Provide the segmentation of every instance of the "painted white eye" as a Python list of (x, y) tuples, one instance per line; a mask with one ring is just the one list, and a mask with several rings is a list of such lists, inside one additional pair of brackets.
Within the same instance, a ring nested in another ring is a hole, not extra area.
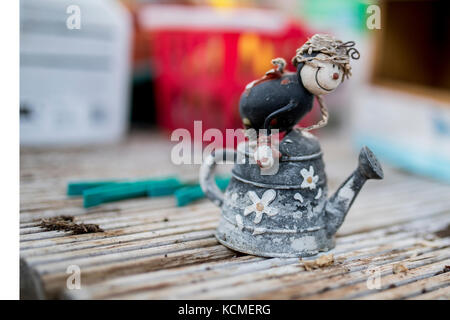
[[(303, 84), (307, 90), (311, 93), (315, 95), (321, 95), (329, 93), (336, 89), (338, 85), (342, 82), (343, 72), (342, 68), (330, 61), (322, 61), (318, 60), (320, 61), (314, 65), (306, 64), (301, 68), (300, 74)], [(321, 59), (328, 57), (324, 54), (319, 54), (315, 57)]]

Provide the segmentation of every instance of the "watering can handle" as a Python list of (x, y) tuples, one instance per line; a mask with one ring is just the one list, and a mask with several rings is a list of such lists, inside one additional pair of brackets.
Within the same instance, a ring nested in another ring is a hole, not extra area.
[(213, 203), (220, 207), (222, 206), (224, 198), (223, 194), (216, 184), (215, 179), (215, 168), (217, 163), (231, 160), (235, 161), (237, 154), (235, 150), (231, 149), (220, 149), (212, 152), (203, 162), (200, 169), (200, 174), (199, 178), (201, 189), (205, 193), (206, 197), (210, 199)]

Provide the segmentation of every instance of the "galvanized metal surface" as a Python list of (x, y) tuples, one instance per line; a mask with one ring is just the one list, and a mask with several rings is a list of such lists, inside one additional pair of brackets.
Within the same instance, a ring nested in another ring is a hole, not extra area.
[[(303, 268), (303, 261), (296, 258), (263, 258), (240, 254), (230, 250), (218, 243), (214, 236), (215, 229), (219, 220), (220, 210), (206, 200), (178, 209), (173, 198), (137, 199), (108, 204), (87, 210), (82, 208), (82, 200), (65, 196), (66, 183), (71, 180), (144, 177), (177, 173), (184, 178), (196, 178), (199, 166), (172, 166), (169, 161), (170, 147), (160, 136), (135, 136), (128, 143), (117, 146), (56, 151), (37, 149), (26, 149), (21, 152), (21, 292), (23, 298), (150, 299), (218, 299), (237, 298), (290, 299), (448, 299), (450, 295), (450, 272), (445, 272), (450, 264), (450, 186), (397, 171), (385, 166), (385, 180), (381, 183), (369, 181), (355, 202), (346, 220), (337, 234), (336, 247), (332, 250), (335, 260), (331, 266), (308, 271)], [(356, 153), (349, 150), (340, 141), (349, 141), (335, 136), (321, 139), (331, 193), (355, 166)], [(76, 222), (98, 223), (105, 233), (73, 235), (63, 232), (42, 230), (38, 225), (40, 218), (62, 215), (74, 215)], [(72, 264), (81, 268), (81, 290), (70, 290), (66, 288), (67, 269)], [(394, 272), (399, 264), (406, 268), (406, 272)], [(375, 287), (379, 278), (379, 290)]]
[[(263, 170), (255, 162), (251, 162), (252, 157), (243, 152), (246, 142), (241, 143), (236, 154), (237, 161), (232, 170), (233, 176), (223, 196), (216, 185), (214, 177), (216, 159), (223, 160), (224, 154), (235, 153), (225, 150), (218, 150), (206, 158), (200, 170), (199, 178), (202, 189), (210, 200), (221, 208), (222, 214), (216, 234), (218, 241), (231, 249), (244, 253), (267, 257), (305, 257), (316, 255), (320, 252), (328, 251), (334, 247), (334, 235), (343, 222), (351, 206), (362, 187), (368, 179), (383, 179), (383, 172), (377, 159), (367, 147), (363, 147), (358, 158), (358, 167), (341, 185), (331, 198), (327, 198), (327, 180), (322, 157), (310, 157), (322, 153), (317, 138), (309, 133), (305, 133), (299, 130), (292, 130), (280, 143), (280, 152), (286, 159), (281, 158), (275, 172), (270, 175), (264, 175)], [(291, 157), (307, 159), (291, 161)]]

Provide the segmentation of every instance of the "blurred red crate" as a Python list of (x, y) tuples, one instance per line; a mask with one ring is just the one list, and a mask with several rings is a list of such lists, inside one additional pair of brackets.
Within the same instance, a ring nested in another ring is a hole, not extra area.
[[(203, 130), (210, 128), (242, 128), (238, 108), (239, 98), (247, 83), (264, 75), (266, 71), (272, 68), (271, 59), (283, 56), (288, 62), (288, 70), (295, 70), (290, 61), (297, 47), (301, 46), (311, 33), (299, 24), (276, 12), (259, 9), (235, 9), (224, 12), (208, 7), (159, 6), (147, 6), (141, 16), (141, 23), (150, 33), (151, 58), (155, 73), (157, 112), (157, 122), (162, 127), (170, 130), (185, 128), (193, 132), (194, 120), (203, 120)], [(312, 121), (305, 118), (306, 125)]]

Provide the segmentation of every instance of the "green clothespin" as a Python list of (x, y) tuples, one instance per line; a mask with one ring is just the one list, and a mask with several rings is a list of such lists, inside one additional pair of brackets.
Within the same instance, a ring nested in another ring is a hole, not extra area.
[(186, 186), (186, 184), (181, 182), (179, 179), (172, 177), (168, 178), (154, 181), (148, 185), (147, 191), (147, 195), (150, 197), (165, 196), (174, 194), (175, 191), (180, 188)]
[[(177, 202), (177, 206), (184, 206), (194, 201), (202, 198), (205, 196), (200, 186), (201, 185), (196, 184), (198, 185), (184, 187), (176, 190), (174, 194), (176, 198)], [(217, 177), (215, 180), (217, 185), (222, 191), (225, 190), (229, 183), (231, 177)]]
[(87, 208), (104, 203), (133, 198), (148, 196), (159, 196), (172, 194), (178, 188), (185, 186), (177, 178), (169, 177), (168, 178), (152, 179), (136, 181), (118, 182), (112, 184), (108, 184), (95, 188), (87, 189), (83, 191), (84, 207)]
[[(174, 177), (150, 179), (134, 181), (116, 180), (77, 182), (70, 182), (68, 185), (67, 194), (70, 196), (83, 195), (83, 204), (85, 208), (96, 206), (104, 203), (127, 199), (147, 196), (152, 197), (165, 196), (174, 194), (177, 200), (178, 206), (183, 206), (193, 201), (204, 197), (203, 192), (198, 184), (183, 182)], [(230, 178), (219, 177), (215, 179), (220, 189), (224, 190), (227, 186)]]
[(141, 181), (137, 182), (132, 182), (114, 183), (116, 184), (102, 186), (95, 188), (88, 189), (83, 192), (83, 204), (85, 208), (87, 208), (109, 202), (139, 197), (146, 196), (147, 194), (147, 181)]
[(84, 182), (70, 182), (68, 183), (67, 194), (69, 196), (81, 196), (85, 190), (104, 186), (111, 185), (118, 183), (118, 181), (109, 180), (107, 181), (94, 181), (88, 182), (90, 181)]

